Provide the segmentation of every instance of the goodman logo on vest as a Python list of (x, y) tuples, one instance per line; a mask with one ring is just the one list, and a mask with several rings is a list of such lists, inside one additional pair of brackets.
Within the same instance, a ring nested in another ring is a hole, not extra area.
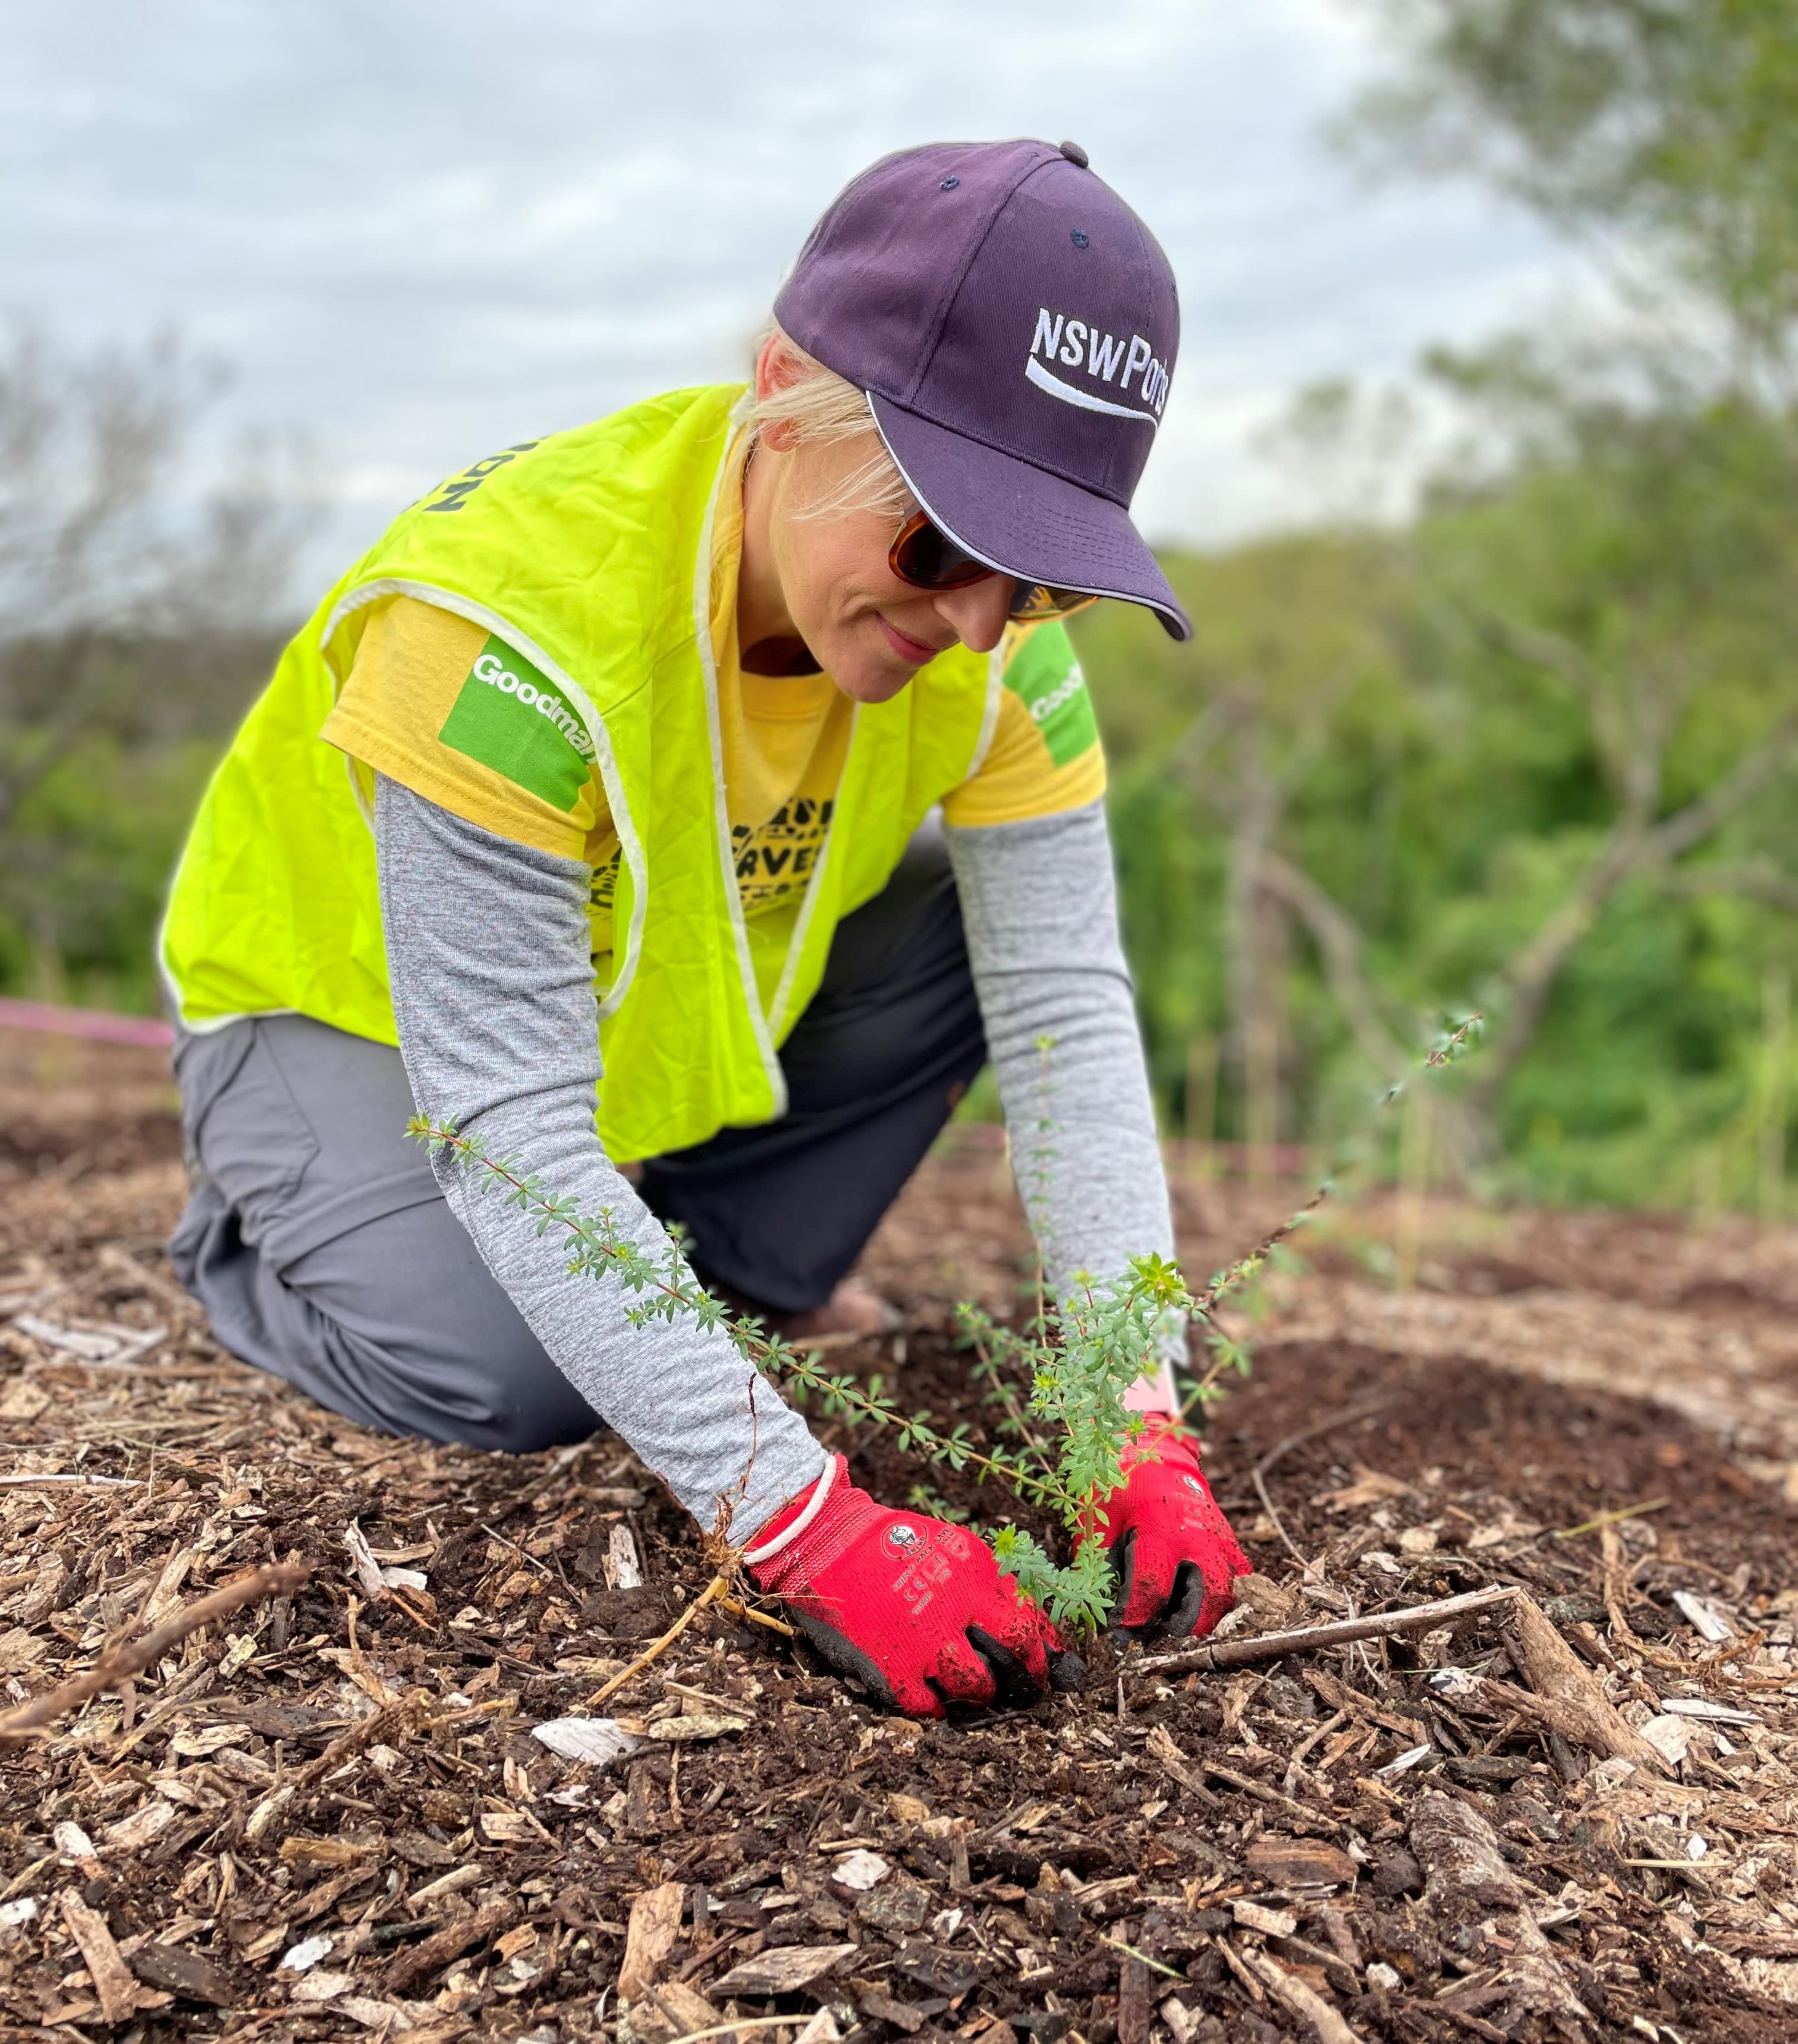
[(1082, 670), (1076, 665), (1059, 683), (1029, 704), (1029, 713), (1039, 727), (1047, 725), (1057, 713), (1084, 691), (1085, 686)]
[(595, 745), (586, 728), (545, 675), (499, 638), (490, 636), (476, 657), (438, 736), (444, 746), (486, 766), (566, 815), (574, 809), (590, 782)]
[(1097, 728), (1084, 678), (1064, 628), (1057, 624), (1045, 624), (1031, 629), (1008, 663), (1005, 673), (1005, 686), (1020, 699), (1041, 736), (1055, 768), (1068, 766), (1098, 742)]
[[(1124, 419), (1145, 421), (1158, 427), (1170, 384), (1168, 369), (1153, 353), (1151, 343), (1139, 333), (1132, 333), (1127, 342), (1095, 325), (1041, 306), (1024, 371), (1028, 380), (1053, 398), (1078, 408)], [(1116, 398), (1101, 395), (1062, 378), (1047, 363), (1083, 370), (1088, 377), (1116, 390)], [(1124, 402), (1135, 380), (1137, 404)]]
[(474, 661), (471, 676), (498, 690), (503, 694), (515, 695), (520, 705), (548, 718), (583, 757), (590, 759), (594, 747), (582, 724), (567, 709), (559, 696), (542, 685), (521, 678), (492, 651), (486, 650)]

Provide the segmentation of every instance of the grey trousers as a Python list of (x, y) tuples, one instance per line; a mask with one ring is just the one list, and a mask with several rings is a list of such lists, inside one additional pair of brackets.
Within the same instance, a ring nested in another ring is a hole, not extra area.
[[(538, 1343), (440, 1196), (425, 1151), (403, 1135), (414, 1105), (399, 1052), (298, 1015), (252, 1018), (206, 1035), (180, 1035), (175, 1055), (194, 1192), (169, 1247), (178, 1277), (202, 1304), (222, 1346), (360, 1424), (382, 1431), (521, 1453), (587, 1437), (601, 1423)], [(823, 986), (781, 1051), (790, 1096), (788, 1115), (767, 1128), (736, 1130), (645, 1166), (640, 1191), (651, 1208), (703, 1245), (702, 1276), (745, 1298), (790, 1312), (825, 1301), (946, 1121), (955, 1099), (986, 1059), (953, 879), (941, 839), (920, 836), (884, 892), (839, 925)]]

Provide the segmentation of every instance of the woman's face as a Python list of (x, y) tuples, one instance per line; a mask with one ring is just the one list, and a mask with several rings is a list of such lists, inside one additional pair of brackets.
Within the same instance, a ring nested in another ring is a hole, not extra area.
[(766, 490), (766, 552), (788, 618), (816, 659), (846, 694), (857, 701), (878, 704), (896, 696), (930, 659), (959, 643), (979, 653), (991, 651), (1003, 634), (1012, 593), (1012, 578), (997, 574), (960, 590), (934, 591), (914, 587), (893, 575), (887, 559), (899, 523), (889, 514), (863, 512), (805, 517), (880, 448), (874, 433), (847, 441), (780, 447), (778, 429), (757, 449), (755, 463)]

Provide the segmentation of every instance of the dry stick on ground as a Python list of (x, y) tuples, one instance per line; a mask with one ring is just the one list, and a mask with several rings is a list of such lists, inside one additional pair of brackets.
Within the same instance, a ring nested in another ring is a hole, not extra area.
[(107, 1651), (92, 1669), (0, 1716), (0, 1741), (20, 1741), (45, 1729), (57, 1718), (106, 1689), (113, 1689), (150, 1667), (199, 1627), (267, 1597), (294, 1594), (309, 1581), (310, 1571), (304, 1566), (268, 1564), (259, 1567), (188, 1604), (163, 1624), (136, 1641)]
[(1228, 1639), (1174, 1654), (1150, 1656), (1124, 1664), (1124, 1673), (1212, 1671), (1249, 1665), (1371, 1638), (1394, 1636), (1433, 1629), (1466, 1616), (1508, 1603), (1520, 1593), (1515, 1587), (1500, 1585), (1405, 1608), (1243, 1639)]
[(1304, 1981), (1288, 1971), (1264, 1952), (1246, 1945), (1237, 1953), (1240, 1959), (1289, 2012), (1311, 2025), (1321, 2044), (1358, 2044), (1355, 2034), (1338, 2011)]
[(1604, 1757), (1621, 1758), (1657, 1773), (1671, 1772), (1666, 1759), (1621, 1716), (1603, 1689), (1531, 1597), (1520, 1591), (1512, 1604), (1512, 1654), (1524, 1671), (1531, 1687), (1558, 1720), (1554, 1727)]

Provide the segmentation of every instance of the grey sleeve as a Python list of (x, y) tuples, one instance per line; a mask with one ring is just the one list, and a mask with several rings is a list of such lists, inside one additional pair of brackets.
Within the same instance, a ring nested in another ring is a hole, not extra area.
[[(481, 1135), (491, 1157), (511, 1158), (591, 1216), (609, 1208), (619, 1231), (650, 1254), (666, 1253), (668, 1236), (606, 1156), (594, 1124), (601, 1065), (586, 911), (590, 869), (494, 836), (381, 776), (375, 797), (375, 843), (390, 983), (402, 1056), (419, 1112)], [(824, 1470), (825, 1457), (803, 1423), (765, 1380), (756, 1379), (751, 1419), (749, 1367), (720, 1330), (706, 1333), (690, 1321), (634, 1328), (624, 1318), (630, 1298), (617, 1281), (570, 1277), (558, 1239), (493, 1193), (482, 1195), (450, 1155), (436, 1159), (437, 1182), (486, 1262), (557, 1366), (706, 1530), (749, 1468), (747, 1488), (732, 1517), (732, 1535), (740, 1543)]]
[[(1121, 1274), (1133, 1255), (1174, 1253), (1170, 1210), (1131, 982), (1119, 936), (1114, 874), (1102, 801), (1044, 818), (947, 831), (977, 992), (1008, 1128), (1019, 1189), (1032, 1216), (1051, 1285), (1058, 1293), (1079, 1270), (1104, 1278)], [(1045, 1118), (1054, 1124), (1039, 1146), (1037, 1124)], [(1045, 1069), (1038, 1041), (1052, 1039)]]

